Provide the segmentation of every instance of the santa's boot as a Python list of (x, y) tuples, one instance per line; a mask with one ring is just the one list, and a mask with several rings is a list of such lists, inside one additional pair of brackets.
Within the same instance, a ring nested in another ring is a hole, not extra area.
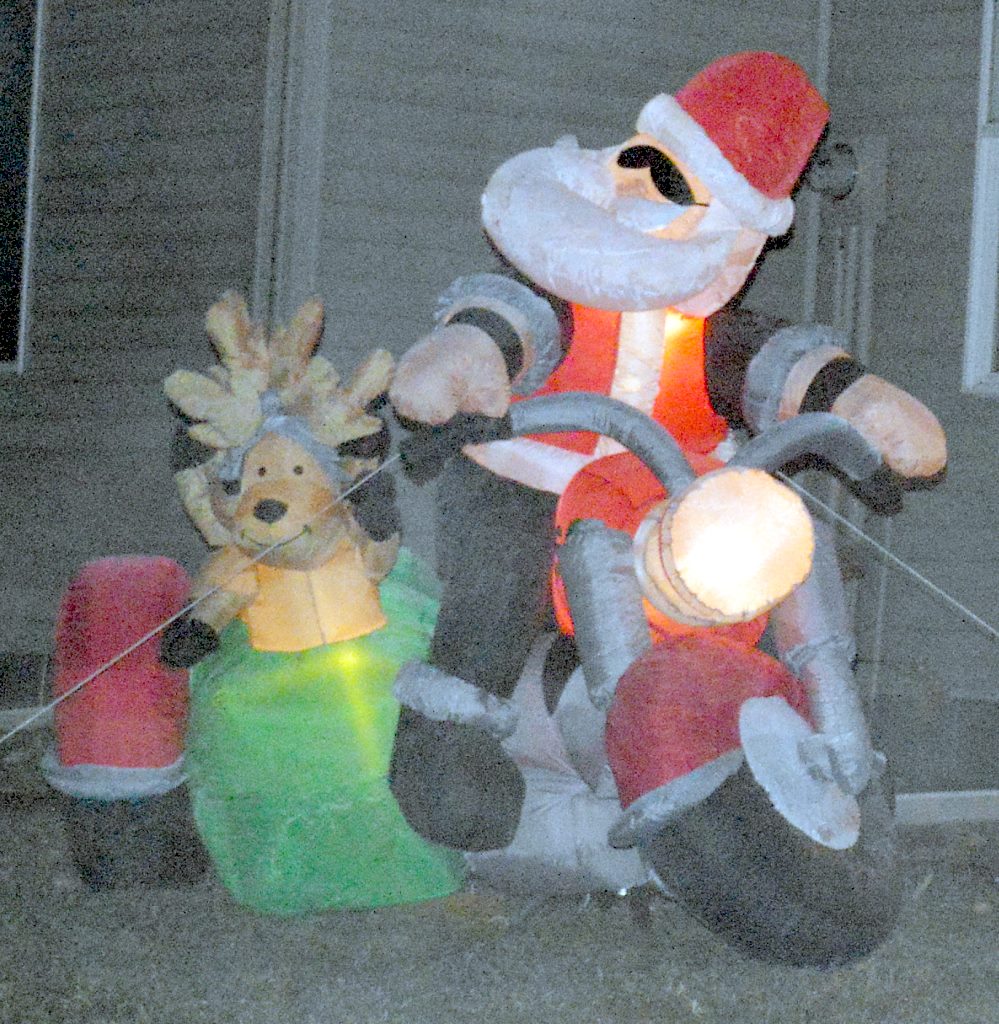
[(500, 742), (516, 728), (516, 714), (511, 703), (430, 665), (410, 661), (400, 670), (393, 690), (402, 705), (390, 767), (390, 786), (404, 816), (417, 833), (433, 842), (469, 852), (503, 848), (512, 840), (520, 819), (525, 790), (523, 776)]
[(156, 629), (183, 607), (190, 585), (183, 568), (165, 557), (105, 558), (85, 565), (68, 587), (60, 608), (55, 639), (53, 693), (57, 698), (87, 681), (57, 706), (55, 716), (56, 746), (44, 758), (47, 782), (60, 794), (73, 857), (84, 881), (93, 888), (139, 883), (192, 881), (202, 874), (207, 862), (193, 825), (184, 782), (183, 753), (187, 706), (187, 672), (165, 668), (159, 659), (160, 643)]

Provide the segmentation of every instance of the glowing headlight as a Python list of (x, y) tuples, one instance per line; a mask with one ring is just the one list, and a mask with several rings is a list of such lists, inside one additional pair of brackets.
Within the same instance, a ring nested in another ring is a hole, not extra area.
[(775, 606), (798, 586), (810, 572), (814, 540), (810, 517), (800, 497), (762, 470), (747, 468), (724, 468), (698, 478), (684, 493), (654, 508), (640, 526), (635, 539), (636, 567), (645, 597), (663, 613), (686, 624), (703, 625), (748, 621)]

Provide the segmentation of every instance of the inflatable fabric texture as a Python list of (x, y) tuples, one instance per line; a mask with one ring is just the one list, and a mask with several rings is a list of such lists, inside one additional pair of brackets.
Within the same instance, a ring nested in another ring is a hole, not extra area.
[(430, 845), (409, 828), (388, 789), (387, 774), (399, 708), (391, 690), (398, 668), (409, 659), (425, 659), (438, 607), (433, 578), (405, 549), (391, 574), (381, 583), (381, 600), (389, 624), (363, 637), (293, 653), (260, 652), (249, 647), (246, 626), (237, 619), (223, 632), (219, 650), (191, 671), (191, 712), (187, 756), (195, 821), (224, 884), (239, 903), (266, 914), (295, 914), (331, 908), (366, 908), (438, 898), (454, 891), (463, 883), (463, 862), (459, 853)]
[(748, 648), (724, 636), (704, 634), (663, 638), (621, 676), (606, 723), (606, 750), (625, 809), (640, 796), (670, 782), (723, 755), (740, 748), (739, 712), (746, 699), (780, 695), (800, 716), (808, 718), (808, 699), (803, 684), (782, 664), (761, 651)]
[[(595, 460), (576, 474), (560, 498), (556, 513), (556, 527), (560, 541), (564, 540), (573, 522), (579, 519), (592, 518), (600, 520), (610, 527), (634, 534), (645, 515), (666, 497), (661, 485), (649, 469), (631, 452), (621, 452)], [(758, 643), (767, 625), (768, 616), (763, 614), (750, 621), (710, 627), (686, 625), (665, 615), (646, 601), (645, 609), (653, 642), (675, 635), (706, 634), (724, 636), (753, 648)], [(562, 632), (572, 635), (574, 630), (567, 594), (556, 561), (551, 582), (556, 619)], [(701, 475), (719, 467), (723, 464), (712, 456), (686, 452), (686, 456), (696, 474)]]
[(518, 894), (580, 895), (604, 891), (619, 891), (649, 882), (649, 872), (634, 849), (613, 849), (607, 842), (608, 832), (622, 812), (606, 759), (603, 741), (603, 716), (590, 701), (581, 670), (577, 669), (569, 678), (554, 715), (547, 710), (542, 689), (543, 662), (550, 646), (545, 641), (536, 646), (510, 699), (518, 712), (516, 730), (502, 744), (521, 770), (526, 784), (522, 814), (512, 841), (505, 848), (466, 855), (470, 874), (493, 886)]
[(165, 668), (159, 659), (159, 637), (153, 636), (119, 660), (114, 659), (182, 609), (191, 583), (180, 565), (165, 557), (123, 556), (99, 559), (83, 566), (70, 584), (61, 601), (55, 635), (55, 668), (52, 694), (58, 698), (81, 681), (100, 671), (99, 675), (54, 710), (59, 765), (69, 768), (92, 766), (132, 770), (165, 770), (179, 762), (183, 754), (187, 709), (187, 673)]

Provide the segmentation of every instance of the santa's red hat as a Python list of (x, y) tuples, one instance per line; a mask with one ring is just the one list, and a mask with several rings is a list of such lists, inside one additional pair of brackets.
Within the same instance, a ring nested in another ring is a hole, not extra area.
[(659, 95), (648, 103), (639, 116), (637, 128), (654, 136), (689, 166), (717, 197), (753, 228), (777, 235), (789, 226), (793, 210), (789, 197), (828, 121), (828, 105), (802, 69), (788, 58), (769, 52), (744, 52), (719, 59), (693, 77), (675, 96)]

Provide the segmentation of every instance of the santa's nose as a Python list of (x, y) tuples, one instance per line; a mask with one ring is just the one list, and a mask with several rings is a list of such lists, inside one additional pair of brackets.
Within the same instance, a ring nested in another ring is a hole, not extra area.
[(275, 499), (263, 499), (256, 504), (253, 510), (254, 517), (265, 523), (271, 524), (276, 522), (284, 516), (288, 508), (287, 504)]

